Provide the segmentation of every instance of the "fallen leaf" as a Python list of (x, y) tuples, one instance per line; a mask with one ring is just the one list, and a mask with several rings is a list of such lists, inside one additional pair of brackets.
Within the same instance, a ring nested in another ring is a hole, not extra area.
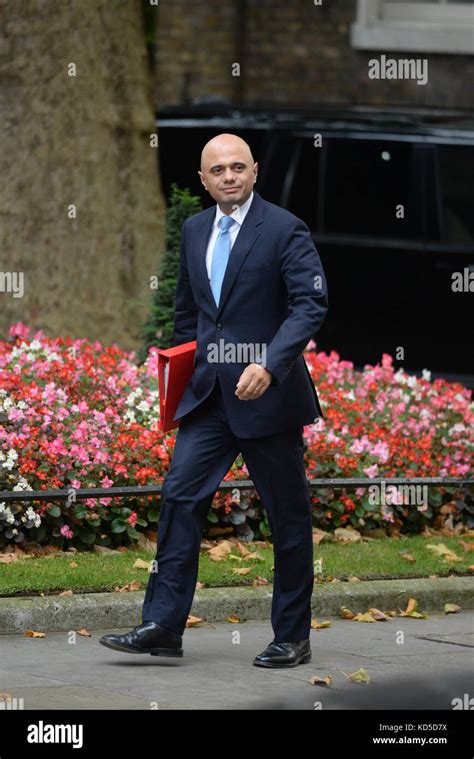
[(332, 537), (329, 533), (317, 528), (315, 528), (312, 533), (313, 537), (313, 544), (318, 545), (324, 540), (326, 539), (330, 541)]
[(266, 585), (271, 584), (269, 580), (260, 576), (256, 576), (253, 580), (252, 585), (255, 586)]
[(71, 590), (66, 590), (58, 594), (60, 596), (68, 596), (73, 595), (73, 591)]
[(193, 627), (197, 625), (203, 621), (202, 618), (197, 617), (190, 615), (189, 614), (186, 623), (186, 627)]
[(77, 631), (77, 633), (83, 636), (91, 637), (91, 633), (86, 629), (85, 628), (81, 628), (81, 629)]
[(332, 677), (328, 675), (327, 677), (321, 678), (317, 676), (312, 676), (309, 681), (310, 684), (313, 685), (329, 686), (332, 682)]
[(201, 589), (206, 587), (205, 583), (199, 582), (197, 582), (195, 587), (197, 588), (195, 589)]
[(446, 603), (444, 607), (444, 613), (446, 614), (451, 613), (455, 613), (459, 611), (460, 611), (460, 606), (454, 604)]
[(326, 620), (326, 621), (319, 623), (318, 623), (316, 618), (315, 618), (311, 620), (311, 628), (314, 629), (325, 629), (331, 627), (331, 621)]
[(12, 701), (13, 699), (13, 695), (9, 693), (0, 693), (0, 702), (3, 701)]
[(232, 545), (229, 541), (225, 540), (220, 542), (208, 551), (208, 554), (213, 561), (221, 561), (227, 557), (231, 553)]
[(115, 592), (123, 592), (140, 590), (141, 586), (141, 585), (140, 581), (136, 580), (133, 581), (127, 584), (122, 587), (118, 587), (118, 586), (114, 588)]
[(445, 561), (452, 562), (457, 562), (462, 561), (461, 557), (457, 556), (457, 554), (444, 544), (429, 544), (425, 547), (429, 550), (433, 552), (437, 555), (443, 557)]
[(235, 545), (237, 549), (241, 554), (244, 557), (248, 555), (251, 551), (239, 541), (235, 544)]
[(350, 582), (361, 582), (360, 578), (359, 578), (355, 576), (349, 576), (347, 581)]
[(343, 617), (342, 618), (351, 620), (353, 619), (355, 615), (352, 611), (347, 608), (343, 606), (343, 607), (340, 608), (339, 612), (339, 616)]
[(414, 563), (416, 562), (416, 558), (411, 554), (407, 552), (401, 552), (400, 555), (404, 560)]
[(0, 563), (8, 564), (13, 562), (14, 561), (18, 560), (18, 556), (13, 553), (7, 553), (9, 554), (4, 554), (0, 555)]
[(227, 557), (231, 560), (242, 562), (244, 559), (245, 558), (241, 556), (237, 556), (235, 555), (231, 554)]
[(252, 571), (252, 568), (248, 568), (240, 567), (238, 568), (234, 568), (230, 571), (235, 574), (241, 576), (245, 575)]
[(24, 632), (24, 636), (35, 638), (44, 638), (46, 633), (35, 631), (29, 629)]
[(338, 541), (345, 543), (350, 543), (357, 542), (361, 541), (361, 534), (357, 530), (348, 528), (338, 528), (333, 532)]
[(247, 554), (246, 560), (264, 561), (265, 560), (263, 556), (257, 552), (250, 552), (248, 556)]
[(459, 544), (463, 547), (464, 551), (469, 552), (474, 551), (474, 542), (471, 542), (459, 541)]
[(353, 621), (365, 622), (370, 623), (375, 623), (376, 619), (368, 612), (364, 612), (366, 613), (360, 613), (356, 614), (353, 618)]
[(139, 568), (149, 570), (151, 561), (146, 561), (142, 559), (138, 558), (134, 563), (132, 568)]
[(239, 616), (234, 614), (227, 617), (227, 621), (230, 623), (240, 623), (241, 621), (241, 620)]
[(389, 615), (376, 608), (369, 608), (369, 612), (376, 621), (392, 621)]
[(403, 617), (422, 618), (427, 618), (429, 614), (417, 612), (417, 607), (418, 603), (416, 599), (410, 598), (408, 602), (407, 609), (404, 611), (400, 611), (399, 616)]
[(72, 561), (68, 563), (71, 568), (76, 568), (80, 565), (76, 562), (74, 561)]
[(371, 683), (370, 677), (364, 668), (359, 668), (358, 670), (348, 675), (345, 674), (351, 682), (367, 684)]

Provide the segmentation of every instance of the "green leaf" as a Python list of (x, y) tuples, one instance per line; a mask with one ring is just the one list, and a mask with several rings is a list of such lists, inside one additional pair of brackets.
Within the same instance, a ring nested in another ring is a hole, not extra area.
[(120, 533), (124, 532), (127, 528), (127, 523), (122, 521), (118, 519), (113, 520), (113, 521), (111, 525), (111, 529), (113, 533)]
[(95, 541), (96, 535), (95, 531), (90, 531), (84, 528), (83, 528), (79, 530), (79, 537), (81, 541), (87, 544), (93, 544)]
[(55, 518), (61, 516), (61, 509), (58, 505), (53, 505), (48, 511), (49, 515)]

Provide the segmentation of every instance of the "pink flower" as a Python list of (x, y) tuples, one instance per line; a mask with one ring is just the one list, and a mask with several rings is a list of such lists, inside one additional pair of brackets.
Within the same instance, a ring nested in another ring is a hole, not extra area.
[(363, 469), (364, 472), (369, 478), (376, 477), (378, 473), (378, 465), (374, 464), (370, 466)]
[(137, 521), (138, 517), (136, 512), (132, 512), (128, 518), (127, 520), (129, 524), (133, 527), (135, 526)]
[(69, 526), (67, 525), (63, 525), (60, 529), (60, 533), (65, 537), (69, 539), (73, 538), (73, 533)]
[(11, 326), (8, 333), (9, 337), (17, 337), (26, 340), (31, 329), (21, 322), (20, 322)]

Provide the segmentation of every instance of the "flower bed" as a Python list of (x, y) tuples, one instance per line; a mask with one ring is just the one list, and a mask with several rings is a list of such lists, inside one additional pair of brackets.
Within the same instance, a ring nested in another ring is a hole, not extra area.
[[(145, 364), (137, 367), (134, 353), (127, 354), (115, 345), (106, 347), (97, 342), (47, 337), (40, 331), (30, 337), (30, 330), (21, 323), (11, 327), (7, 341), (0, 341), (0, 489), (16, 490), (143, 485), (161, 482), (171, 462), (176, 432), (163, 435), (158, 431), (157, 352), (152, 348)], [(384, 356), (381, 365), (357, 372), (337, 355), (306, 351), (306, 359), (321, 399), (326, 419), (305, 427), (307, 477), (445, 476), (460, 477), (470, 474), (473, 414), (469, 391), (460, 385), (410, 377), (401, 371), (394, 372), (390, 356)], [(109, 547), (138, 540), (140, 531), (156, 528), (160, 500), (150, 495), (131, 499), (103, 498), (68, 503), (38, 502), (0, 503), (0, 545), (30, 541), (82, 547), (98, 544)], [(444, 494), (431, 489), (429, 501), (415, 507), (393, 493), (390, 504), (377, 502), (377, 493), (320, 490), (312, 498), (315, 521), (325, 529), (349, 524), (364, 529), (380, 526), (418, 532), (424, 525), (448, 518), (452, 527), (468, 513), (465, 495), (450, 488)], [(243, 539), (268, 534), (268, 524), (255, 490), (239, 495), (238, 491), (217, 493), (210, 516), (211, 522), (228, 523)], [(246, 479), (249, 474), (240, 455), (225, 479)]]

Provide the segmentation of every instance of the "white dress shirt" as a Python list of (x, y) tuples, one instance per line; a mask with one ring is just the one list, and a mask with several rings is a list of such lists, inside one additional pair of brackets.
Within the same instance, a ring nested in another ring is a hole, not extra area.
[[(230, 216), (235, 219), (236, 223), (232, 224), (229, 230), (231, 241), (231, 249), (239, 232), (253, 199), (254, 193), (252, 192), (248, 199), (233, 212)], [(215, 245), (220, 229), (218, 225), (221, 217), (225, 215), (217, 203), (216, 208), (216, 214), (208, 244), (206, 254), (206, 265), (209, 281), (211, 272), (212, 257)]]

